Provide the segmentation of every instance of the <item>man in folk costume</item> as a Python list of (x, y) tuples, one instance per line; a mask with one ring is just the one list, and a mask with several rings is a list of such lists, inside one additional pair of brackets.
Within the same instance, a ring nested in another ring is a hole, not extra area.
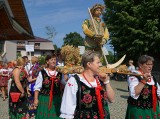
[(98, 51), (101, 53), (102, 52), (101, 50), (101, 46), (103, 46), (108, 41), (109, 37), (109, 33), (107, 28), (100, 18), (104, 9), (104, 6), (100, 4), (96, 4), (90, 9), (89, 13), (90, 12), (91, 19), (87, 19), (83, 22), (82, 27), (84, 34), (86, 35), (85, 40), (85, 47), (87, 50)]

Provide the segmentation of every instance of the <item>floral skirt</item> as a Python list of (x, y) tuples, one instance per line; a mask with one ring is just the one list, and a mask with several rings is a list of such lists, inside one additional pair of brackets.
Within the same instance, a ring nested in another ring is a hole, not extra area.
[(34, 100), (34, 93), (33, 93), (30, 91), (31, 96), (28, 97), (29, 105), (28, 110), (29, 108), (28, 112), (30, 117), (34, 117), (36, 112), (36, 109), (34, 109), (34, 104), (33, 106)]
[(157, 103), (156, 109), (156, 112), (154, 112), (152, 108), (150, 109), (143, 109), (136, 106), (134, 106), (130, 104), (128, 104), (126, 115), (125, 119), (160, 119), (160, 109)]
[(28, 113), (28, 104), (27, 97), (20, 98), (18, 102), (13, 103), (11, 100), (11, 97), (9, 97), (9, 119), (27, 119), (25, 118), (29, 116)]
[(60, 114), (60, 110), (61, 100), (61, 96), (58, 96), (54, 95), (53, 98), (52, 102), (52, 106), (50, 110), (48, 109), (49, 101), (49, 96), (41, 95), (39, 95), (39, 102), (36, 115), (36, 119), (61, 119), (59, 118)]

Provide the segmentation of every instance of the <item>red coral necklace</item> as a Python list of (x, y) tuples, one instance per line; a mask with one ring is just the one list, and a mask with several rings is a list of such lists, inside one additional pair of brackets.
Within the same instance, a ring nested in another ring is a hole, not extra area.
[(50, 77), (55, 77), (56, 73), (56, 70), (54, 70), (54, 74), (52, 75), (48, 69), (48, 73)]
[(85, 73), (82, 74), (85, 79), (91, 87), (93, 87), (89, 81), (87, 79), (84, 74)]

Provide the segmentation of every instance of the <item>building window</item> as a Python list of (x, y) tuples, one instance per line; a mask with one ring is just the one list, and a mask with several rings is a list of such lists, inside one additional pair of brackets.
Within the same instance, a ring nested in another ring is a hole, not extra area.
[(31, 52), (31, 56), (34, 56), (34, 52)]
[(40, 47), (40, 43), (35, 43), (35, 47)]
[(20, 46), (25, 46), (25, 42), (17, 42), (17, 45)]
[(27, 56), (30, 56), (30, 53), (31, 53), (31, 57), (32, 56), (34, 56), (34, 52), (30, 52), (27, 52)]

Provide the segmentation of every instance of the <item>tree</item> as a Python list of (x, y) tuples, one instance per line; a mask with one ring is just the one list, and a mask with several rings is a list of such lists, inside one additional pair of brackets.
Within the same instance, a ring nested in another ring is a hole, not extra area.
[(160, 1), (158, 0), (104, 0), (106, 7), (105, 14), (104, 12), (103, 18), (105, 22), (106, 23), (110, 33), (110, 37), (111, 43), (114, 47), (114, 49), (117, 53), (118, 57), (120, 57), (125, 54), (127, 55), (127, 60), (130, 59), (136, 60), (140, 55), (145, 54), (151, 55), (151, 56), (160, 58), (160, 12), (156, 12), (160, 9)]
[(57, 33), (54, 27), (52, 26), (47, 26), (45, 27), (46, 31), (46, 35), (49, 37), (47, 39), (51, 40), (49, 41), (53, 41), (53, 40)]
[(67, 45), (73, 45), (74, 47), (83, 46), (84, 44), (84, 39), (81, 35), (76, 32), (72, 32), (74, 33), (70, 32), (72, 33), (66, 34), (66, 37), (62, 40), (64, 40), (64, 45), (62, 46)]

